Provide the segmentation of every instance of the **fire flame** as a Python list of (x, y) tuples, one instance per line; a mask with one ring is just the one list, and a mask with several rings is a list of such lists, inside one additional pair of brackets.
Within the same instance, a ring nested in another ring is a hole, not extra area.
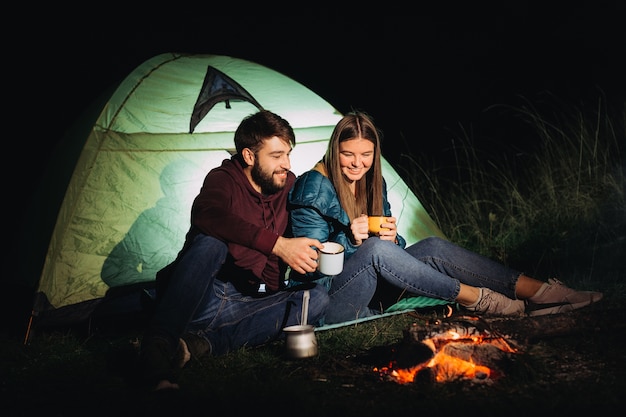
[(373, 369), (381, 376), (401, 384), (413, 383), (420, 372), (429, 371), (433, 379), (437, 382), (448, 382), (461, 379), (480, 380), (487, 379), (498, 373), (488, 367), (475, 363), (471, 357), (467, 360), (447, 353), (445, 347), (451, 342), (475, 344), (481, 344), (488, 343), (504, 352), (511, 353), (517, 352), (503, 337), (485, 337), (479, 336), (463, 337), (457, 332), (451, 330), (421, 341), (433, 351), (434, 356), (427, 361), (407, 369), (394, 369), (394, 361), (385, 367)]

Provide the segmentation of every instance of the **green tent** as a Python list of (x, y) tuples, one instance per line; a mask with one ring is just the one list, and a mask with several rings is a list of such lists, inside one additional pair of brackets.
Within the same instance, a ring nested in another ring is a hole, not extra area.
[[(206, 173), (234, 152), (233, 133), (241, 120), (261, 107), (276, 112), (288, 120), (295, 130), (297, 143), (292, 154), (293, 171), (297, 175), (312, 167), (322, 156), (333, 128), (342, 115), (330, 104), (305, 86), (269, 68), (244, 60), (226, 56), (166, 53), (149, 59), (129, 74), (99, 108), (95, 121), (84, 131), (76, 130), (72, 140), (79, 148), (58, 157), (66, 160), (60, 165), (71, 170), (45, 255), (36, 289), (32, 322), (68, 323), (86, 319), (111, 291), (117, 288), (148, 287), (154, 282), (156, 272), (174, 259), (183, 242), (189, 223), (189, 209)], [(399, 221), (399, 231), (410, 244), (426, 236), (442, 234), (415, 196), (392, 167), (383, 160), (392, 209)]]

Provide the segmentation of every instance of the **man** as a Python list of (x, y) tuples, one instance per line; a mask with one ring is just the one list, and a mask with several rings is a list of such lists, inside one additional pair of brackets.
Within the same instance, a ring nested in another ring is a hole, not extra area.
[[(322, 317), (328, 303), (328, 295), (324, 288), (315, 284), (284, 290), (284, 274), (288, 266), (301, 273), (312, 272), (317, 268), (317, 253), (312, 247), (322, 248), (317, 239), (283, 237), (288, 221), (286, 202), (296, 176), (290, 171), (290, 154), (295, 142), (295, 134), (288, 122), (272, 112), (264, 110), (246, 117), (241, 123), (234, 134), (236, 154), (208, 173), (191, 209), (191, 225), (182, 248), (175, 261), (157, 274), (157, 307), (143, 338), (139, 360), (142, 381), (153, 389), (178, 388), (176, 381), (178, 372), (191, 357), (206, 354), (220, 355), (243, 346), (260, 345), (281, 337), (283, 327), (299, 323), (304, 290), (310, 291), (308, 322), (314, 323)], [(259, 292), (262, 283), (266, 292)]]

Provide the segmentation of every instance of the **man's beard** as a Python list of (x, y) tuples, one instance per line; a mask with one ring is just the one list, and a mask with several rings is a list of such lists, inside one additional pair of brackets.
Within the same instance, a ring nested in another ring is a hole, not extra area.
[(274, 180), (273, 172), (268, 174), (261, 169), (260, 165), (255, 162), (252, 167), (251, 176), (254, 181), (261, 189), (262, 194), (266, 195), (273, 194), (283, 189), (285, 185), (285, 183), (276, 184)]

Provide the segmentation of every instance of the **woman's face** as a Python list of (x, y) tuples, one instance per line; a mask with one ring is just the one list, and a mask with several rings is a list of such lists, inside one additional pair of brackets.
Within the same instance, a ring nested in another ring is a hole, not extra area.
[(345, 141), (339, 143), (339, 159), (342, 173), (349, 181), (353, 182), (361, 179), (372, 166), (374, 157), (374, 143), (368, 140), (361, 138), (356, 138)]

